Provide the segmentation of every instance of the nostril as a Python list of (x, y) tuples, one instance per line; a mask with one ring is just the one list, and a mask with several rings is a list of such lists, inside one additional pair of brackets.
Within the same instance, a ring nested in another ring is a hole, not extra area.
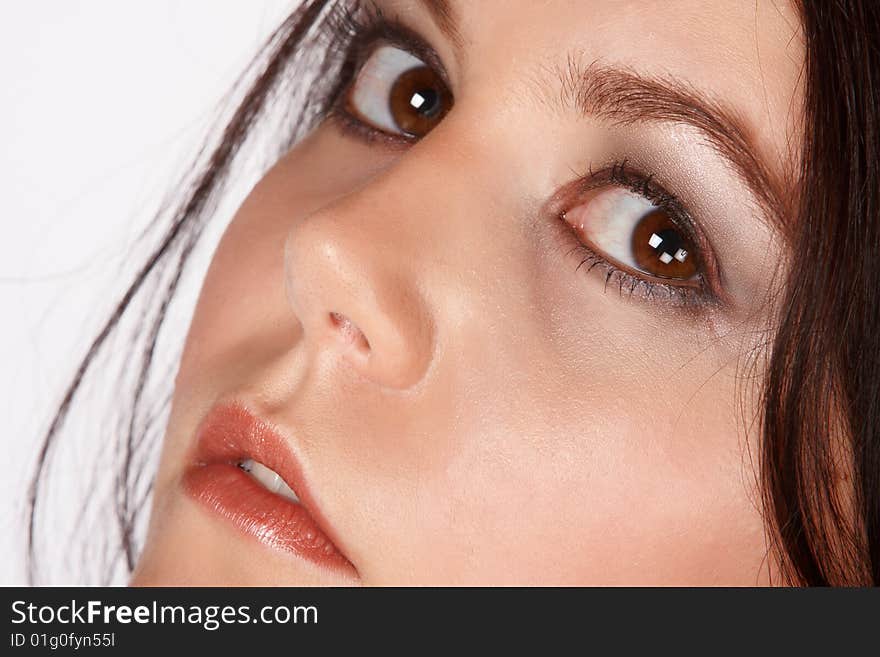
[(360, 329), (344, 315), (331, 311), (329, 314), (332, 327), (340, 332), (346, 341), (356, 345), (361, 349), (366, 351), (370, 351), (370, 344), (366, 337)]

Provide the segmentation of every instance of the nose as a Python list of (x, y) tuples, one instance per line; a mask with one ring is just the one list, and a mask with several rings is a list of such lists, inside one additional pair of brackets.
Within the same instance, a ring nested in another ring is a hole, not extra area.
[(399, 389), (412, 388), (423, 378), (431, 362), (435, 337), (433, 317), (426, 299), (420, 290), (415, 265), (418, 259), (414, 250), (420, 247), (409, 225), (374, 193), (361, 191), (339, 199), (296, 223), (289, 230), (285, 244), (285, 281), (289, 303), (302, 325), (307, 347), (317, 352), (327, 350), (344, 359), (363, 376), (381, 386)]

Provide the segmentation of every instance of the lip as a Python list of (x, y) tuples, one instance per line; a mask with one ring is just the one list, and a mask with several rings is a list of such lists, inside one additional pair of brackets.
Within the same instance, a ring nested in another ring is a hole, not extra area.
[[(293, 553), (316, 565), (352, 577), (356, 577), (356, 570), (330, 537), (335, 534), (314, 501), (299, 464), (283, 436), (269, 424), (238, 403), (217, 404), (209, 411), (198, 428), (195, 448), (183, 477), (183, 487), (188, 494), (203, 506), (229, 521), (241, 531), (270, 547)], [(275, 471), (294, 492), (299, 499), (298, 503), (268, 490), (236, 464), (247, 459), (252, 459)]]

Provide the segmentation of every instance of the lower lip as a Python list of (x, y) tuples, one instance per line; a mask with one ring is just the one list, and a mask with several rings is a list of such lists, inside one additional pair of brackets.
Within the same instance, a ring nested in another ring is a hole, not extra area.
[(303, 506), (274, 493), (264, 487), (239, 467), (230, 463), (212, 463), (193, 467), (185, 474), (184, 485), (190, 495), (202, 504), (226, 519), (245, 533), (274, 548), (293, 552), (318, 565), (338, 570), (352, 571), (352, 566), (340, 553)]
[[(191, 466), (185, 471), (182, 482), (185, 492), (204, 507), (225, 519), (245, 534), (272, 548), (293, 553), (312, 563), (340, 574), (357, 577), (354, 567), (338, 549), (306, 506), (268, 490), (236, 464), (251, 457), (271, 467), (281, 467), (289, 473), (296, 470), (296, 465), (282, 446), (283, 438), (272, 434), (263, 422), (239, 406), (220, 406), (210, 412), (200, 429), (198, 443)], [(308, 503), (308, 490), (300, 480), (298, 495)]]

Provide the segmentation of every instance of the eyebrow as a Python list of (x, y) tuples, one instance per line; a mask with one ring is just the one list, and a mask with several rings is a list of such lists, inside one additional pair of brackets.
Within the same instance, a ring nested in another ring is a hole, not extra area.
[(784, 229), (788, 208), (787, 203), (790, 173), (774, 171), (758, 156), (754, 141), (744, 121), (733, 109), (684, 82), (671, 78), (646, 77), (630, 69), (603, 65), (596, 60), (584, 68), (575, 57), (569, 57), (567, 67), (559, 72), (561, 87), (559, 101), (563, 108), (573, 105), (583, 114), (620, 126), (652, 121), (685, 124), (697, 129), (720, 156), (730, 163), (739, 176), (751, 189), (778, 229)]
[[(730, 163), (739, 176), (750, 188), (777, 228), (784, 229), (789, 210), (787, 190), (791, 188), (791, 173), (773, 171), (758, 155), (752, 134), (746, 127), (746, 123), (733, 109), (684, 82), (671, 78), (646, 77), (629, 68), (601, 65), (598, 60), (584, 67), (576, 56), (569, 56), (565, 67), (557, 70), (560, 92), (558, 99), (561, 109), (567, 109), (573, 105), (582, 114), (622, 126), (651, 121), (684, 124), (697, 129), (720, 156)], [(460, 60), (464, 42), (458, 27), (458, 19), (450, 0), (418, 0), (453, 46)]]

